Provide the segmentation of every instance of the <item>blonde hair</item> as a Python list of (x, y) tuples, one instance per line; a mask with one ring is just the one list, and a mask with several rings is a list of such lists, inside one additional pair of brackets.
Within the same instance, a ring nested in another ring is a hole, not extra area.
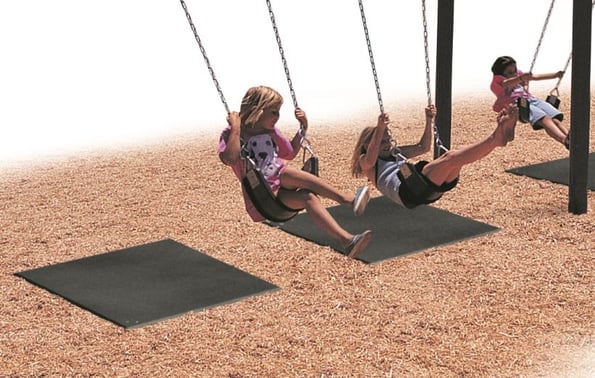
[(351, 172), (354, 177), (358, 178), (364, 175), (360, 163), (360, 159), (361, 155), (365, 154), (367, 149), (368, 144), (369, 144), (376, 127), (365, 127), (362, 131), (354, 148), (351, 161)]
[(260, 118), (266, 108), (277, 105), (283, 105), (283, 97), (275, 90), (266, 86), (257, 86), (248, 89), (242, 100), (240, 111), (241, 122), (242, 126), (253, 127)]

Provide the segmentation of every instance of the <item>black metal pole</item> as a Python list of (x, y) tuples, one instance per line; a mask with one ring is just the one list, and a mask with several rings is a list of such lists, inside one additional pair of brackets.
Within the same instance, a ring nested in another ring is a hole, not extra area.
[(582, 214), (587, 212), (588, 153), (589, 146), (590, 126), (590, 83), (591, 49), (592, 7), (592, 0), (573, 0), (572, 59), (571, 103), (570, 155), (569, 184), (569, 194), (568, 211), (575, 214)]
[[(452, 72), (453, 50), (454, 18), (454, 0), (438, 0), (438, 7), (436, 56), (436, 81), (435, 85), (437, 116), (436, 117), (436, 123), (441, 140), (445, 147), (450, 149), (451, 143), (452, 92)], [(439, 157), (443, 151), (435, 145), (434, 148), (434, 158)]]

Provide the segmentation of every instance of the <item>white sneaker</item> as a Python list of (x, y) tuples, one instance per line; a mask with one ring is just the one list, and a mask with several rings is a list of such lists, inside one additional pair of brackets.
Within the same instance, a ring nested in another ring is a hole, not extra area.
[(360, 216), (363, 214), (370, 199), (369, 187), (366, 185), (361, 187), (356, 190), (355, 198), (353, 204), (353, 210), (356, 216)]

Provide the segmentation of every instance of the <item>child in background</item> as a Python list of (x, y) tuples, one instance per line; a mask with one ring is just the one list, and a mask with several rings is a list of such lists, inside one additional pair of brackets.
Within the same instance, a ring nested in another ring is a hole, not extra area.
[[(323, 196), (344, 205), (352, 205), (355, 215), (362, 215), (369, 200), (368, 188), (361, 188), (354, 194), (343, 194), (317, 176), (288, 165), (286, 160), (292, 160), (301, 148), (301, 136), (299, 131), (290, 142), (275, 126), (278, 120), (283, 98), (278, 92), (271, 88), (263, 86), (249, 88), (243, 99), (239, 113), (231, 112), (228, 117), (228, 125), (221, 134), (218, 152), (221, 161), (232, 168), (237, 178), (241, 181), (245, 174), (247, 161), (242, 158), (242, 151), (246, 152), (256, 163), (279, 200), (288, 208), (297, 210), (306, 209), (316, 226), (337, 240), (344, 248), (346, 256), (354, 258), (365, 249), (371, 240), (372, 234), (370, 229), (354, 236), (341, 227), (322, 204), (318, 196)], [(246, 210), (255, 222), (266, 220), (257, 210), (243, 188)], [(308, 120), (303, 110), (296, 108), (295, 115), (305, 132), (308, 126)]]
[(429, 187), (433, 190), (432, 197), (420, 198), (419, 194), (412, 191), (407, 185), (403, 185), (400, 172), (405, 166), (406, 160), (420, 155), (429, 151), (432, 143), (432, 122), (436, 113), (436, 108), (432, 105), (425, 108), (426, 122), (424, 131), (419, 143), (412, 145), (398, 146), (392, 137), (389, 127), (390, 122), (388, 114), (383, 113), (378, 116), (377, 126), (365, 128), (361, 133), (352, 156), (351, 170), (354, 177), (365, 177), (386, 197), (398, 204), (410, 208), (423, 204), (431, 203), (439, 199), (443, 192), (450, 190), (456, 186), (461, 168), (465, 165), (476, 161), (484, 157), (497, 147), (505, 146), (509, 141), (514, 140), (514, 131), (518, 116), (516, 107), (511, 105), (502, 110), (497, 117), (498, 125), (491, 135), (477, 143), (454, 150), (450, 150), (431, 162), (423, 161), (418, 162), (415, 167)]
[(522, 99), (526, 100), (528, 105), (529, 110), (528, 121), (536, 131), (543, 128), (550, 137), (562, 144), (569, 150), (569, 130), (562, 125), (563, 115), (559, 110), (549, 103), (533, 96), (528, 92), (527, 87), (529, 81), (554, 79), (563, 77), (564, 72), (560, 71), (553, 73), (542, 74), (524, 73), (517, 69), (516, 62), (511, 56), (501, 56), (496, 59), (491, 68), (493, 77), (490, 88), (497, 98), (493, 106), (494, 111), (499, 112), (511, 103), (516, 103), (517, 100)]

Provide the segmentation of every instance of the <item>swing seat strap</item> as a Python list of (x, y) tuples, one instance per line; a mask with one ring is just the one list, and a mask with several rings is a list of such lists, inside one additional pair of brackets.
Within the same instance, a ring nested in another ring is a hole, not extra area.
[(546, 102), (547, 102), (553, 106), (558, 110), (561, 102), (560, 98), (556, 95), (552, 93), (550, 93), (546, 98)]
[(517, 99), (517, 103), (516, 103), (519, 113), (519, 121), (523, 123), (529, 123), (530, 121), (530, 105), (527, 98), (523, 97), (521, 97)]

